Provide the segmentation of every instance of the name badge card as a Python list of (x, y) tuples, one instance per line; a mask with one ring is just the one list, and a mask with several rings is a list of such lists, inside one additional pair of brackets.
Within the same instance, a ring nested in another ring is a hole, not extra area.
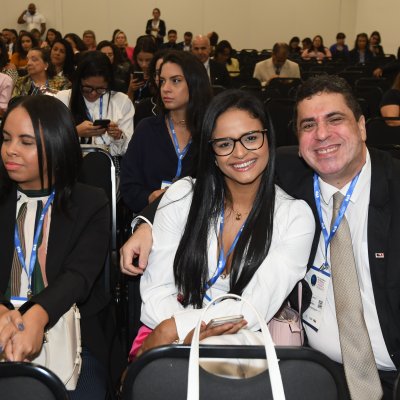
[(172, 185), (172, 182), (171, 181), (167, 181), (163, 180), (161, 184), (161, 189), (165, 189)]
[(305, 279), (309, 285), (312, 291), (312, 296), (311, 303), (309, 307), (303, 314), (303, 322), (310, 327), (316, 331), (318, 331), (323, 315), (323, 310), (325, 306), (327, 298), (328, 290), (330, 284), (331, 276), (327, 269), (318, 268), (314, 266), (306, 273)]

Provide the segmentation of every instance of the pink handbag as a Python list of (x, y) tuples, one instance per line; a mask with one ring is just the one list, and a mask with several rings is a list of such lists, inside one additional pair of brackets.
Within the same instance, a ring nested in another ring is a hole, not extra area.
[[(290, 303), (288, 301), (278, 312), (268, 324), (268, 327), (272, 338), (275, 345), (280, 346), (302, 346), (304, 342), (304, 332), (299, 313), (290, 307)], [(299, 310), (301, 310), (302, 298), (302, 285), (300, 281), (297, 286), (298, 290), (298, 298)]]

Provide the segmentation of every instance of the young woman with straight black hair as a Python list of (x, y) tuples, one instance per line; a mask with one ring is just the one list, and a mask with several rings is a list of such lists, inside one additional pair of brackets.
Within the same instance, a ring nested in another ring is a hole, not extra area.
[[(101, 275), (106, 258), (110, 232), (110, 210), (107, 197), (103, 191), (77, 182), (82, 156), (78, 138), (70, 112), (59, 100), (49, 96), (29, 96), (14, 102), (3, 119), (0, 137), (1, 152), (0, 169), (0, 222), (2, 239), (0, 245), (0, 356), (12, 361), (32, 360), (42, 347), (44, 330), (53, 325), (76, 303), (81, 313), (82, 367), (76, 390), (69, 393), (72, 400), (105, 399), (107, 390), (111, 387), (111, 373), (118, 375), (122, 366), (114, 362), (110, 365), (111, 347), (114, 339), (115, 327), (112, 315), (113, 309), (110, 297), (105, 292)], [(16, 245), (22, 247), (22, 256), (17, 256)]]
[[(305, 202), (293, 199), (274, 184), (275, 156), (275, 139), (266, 128), (267, 123), (262, 103), (249, 94), (237, 90), (224, 92), (214, 98), (205, 114), (199, 148), (199, 162), (195, 181), (190, 178), (182, 179), (170, 187), (161, 200), (153, 225), (154, 240), (148, 267), (141, 278), (141, 296), (143, 301), (141, 319), (144, 325), (140, 333), (152, 331), (146, 338), (139, 352), (160, 345), (177, 341), (189, 343), (202, 309), (211, 299), (228, 292), (245, 296), (268, 321), (274, 316), (297, 282), (304, 277), (315, 226), (311, 211)], [(247, 323), (249, 329), (258, 330), (257, 321), (244, 305), (233, 300), (226, 300), (210, 308), (209, 319), (244, 314), (245, 321), (236, 324), (228, 323), (216, 328), (204, 323), (201, 338), (225, 333), (234, 333)], [(140, 347), (136, 341), (132, 354)]]

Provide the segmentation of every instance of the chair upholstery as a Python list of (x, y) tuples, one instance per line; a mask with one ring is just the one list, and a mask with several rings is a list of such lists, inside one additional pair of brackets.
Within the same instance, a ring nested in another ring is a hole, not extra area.
[(52, 372), (44, 367), (30, 363), (18, 362), (5, 362), (0, 364), (0, 397), (5, 400), (68, 400), (69, 396), (61, 380)]
[[(152, 350), (144, 354), (129, 366), (123, 389), (123, 400), (139, 399), (144, 400), (150, 399), (155, 400), (169, 398), (177, 400), (186, 399), (188, 366), (190, 346), (164, 346)], [(307, 400), (319, 399), (330, 400), (346, 398), (346, 385), (341, 374), (338, 373), (333, 364), (325, 355), (309, 348), (278, 347), (277, 352), (285, 391), (286, 399)], [(249, 379), (230, 379), (213, 375), (200, 368), (200, 399), (217, 400), (261, 399), (266, 400), (273, 398), (267, 370)], [(255, 358), (265, 358), (265, 347), (253, 346), (204, 346), (200, 347), (200, 357)]]

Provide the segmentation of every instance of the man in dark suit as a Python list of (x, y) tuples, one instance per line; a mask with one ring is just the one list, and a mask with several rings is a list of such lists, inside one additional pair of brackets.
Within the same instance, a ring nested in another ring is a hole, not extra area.
[(172, 29), (168, 31), (167, 35), (168, 41), (161, 46), (162, 49), (167, 49), (180, 50), (180, 46), (176, 43), (177, 39), (177, 31), (173, 29)]
[(226, 88), (230, 87), (230, 79), (229, 74), (227, 70), (224, 65), (218, 63), (210, 58), (211, 47), (210, 46), (210, 42), (207, 36), (202, 35), (198, 35), (193, 39), (192, 44), (192, 53), (202, 62), (205, 67), (210, 78), (211, 85), (220, 85)]
[(187, 32), (184, 33), (184, 39), (183, 41), (178, 43), (179, 49), (185, 51), (191, 51), (192, 49), (192, 40), (193, 36), (192, 32), (187, 31)]

